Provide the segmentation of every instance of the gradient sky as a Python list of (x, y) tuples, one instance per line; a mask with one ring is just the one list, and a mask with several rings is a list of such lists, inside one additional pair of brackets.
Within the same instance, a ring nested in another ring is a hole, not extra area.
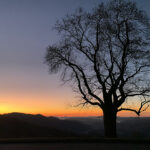
[[(89, 107), (90, 108), (74, 107), (78, 102), (75, 96), (68, 85), (62, 86), (58, 75), (49, 75), (48, 71), (48, 67), (44, 63), (44, 58), (46, 51), (47, 46), (58, 41), (59, 36), (52, 28), (57, 20), (63, 17), (65, 14), (73, 12), (80, 6), (88, 10), (90, 10), (103, 0), (0, 0), (0, 113), (18, 112), (31, 113), (35, 114), (37, 113), (41, 113), (45, 115), (70, 116), (79, 116), (98, 115), (102, 115), (101, 111), (97, 108)], [(150, 0), (136, 0), (140, 8), (146, 10), (150, 17)], [(150, 116), (150, 112), (146, 112), (144, 116)], [(132, 113), (121, 114), (124, 115), (132, 115)]]

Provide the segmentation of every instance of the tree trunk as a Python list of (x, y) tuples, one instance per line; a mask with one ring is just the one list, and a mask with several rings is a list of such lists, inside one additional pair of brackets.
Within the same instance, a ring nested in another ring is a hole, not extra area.
[(113, 138), (117, 137), (116, 128), (116, 117), (117, 119), (116, 115), (117, 115), (116, 111), (111, 110), (111, 108), (109, 109), (107, 109), (103, 111), (103, 115), (104, 125), (104, 132), (106, 137), (109, 138)]

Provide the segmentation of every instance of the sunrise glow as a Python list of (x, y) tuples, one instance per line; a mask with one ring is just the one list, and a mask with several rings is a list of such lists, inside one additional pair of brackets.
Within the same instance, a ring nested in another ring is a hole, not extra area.
[[(61, 18), (67, 13), (71, 13), (75, 10), (80, 6), (86, 9), (86, 10), (90, 10), (97, 5), (101, 1), (97, 0), (84, 0), (81, 2), (80, 0), (76, 1), (64, 0), (63, 5), (53, 0), (39, 1), (32, 0), (34, 1), (27, 0), (21, 1), (2, 0), (4, 1), (0, 1), (0, 17), (1, 21), (0, 28), (0, 114), (15, 112), (27, 113), (36, 114), (42, 114), (46, 116), (92, 116), (102, 116), (103, 114), (99, 107), (81, 107), (83, 106), (77, 107), (75, 106), (79, 103), (79, 99), (75, 92), (73, 93), (72, 87), (68, 85), (62, 85), (60, 78), (60, 74), (49, 74), (48, 67), (44, 63), (44, 58), (46, 51), (46, 49), (49, 45), (58, 41), (59, 37), (56, 32), (53, 31), (52, 28), (56, 21)], [(128, 117), (129, 116), (136, 116), (133, 112), (118, 112), (118, 116)], [(149, 5), (142, 3), (142, 4), (146, 11), (150, 14)], [(148, 109), (147, 112), (143, 112), (142, 116), (150, 116), (150, 109)], [(141, 6), (140, 0), (138, 3)]]

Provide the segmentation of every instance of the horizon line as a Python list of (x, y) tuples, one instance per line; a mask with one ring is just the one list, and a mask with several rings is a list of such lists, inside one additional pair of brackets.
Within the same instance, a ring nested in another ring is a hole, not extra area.
[[(76, 115), (78, 116), (72, 115), (73, 116), (69, 115), (47, 115), (40, 113), (31, 113), (17, 112), (10, 112), (8, 113), (0, 113), (0, 115), (15, 114), (15, 113), (18, 114), (35, 115), (40, 115), (46, 117), (50, 117), (65, 118), (77, 118), (75, 117), (81, 118), (92, 117), (90, 118), (95, 117), (103, 117), (103, 115), (100, 116), (96, 115), (88, 115), (88, 116), (86, 115), (84, 116), (85, 115), (81, 116)], [(133, 118), (148, 118), (149, 117), (150, 119), (150, 116), (119, 116), (121, 115), (117, 116), (117, 117), (122, 118), (130, 118), (128, 117)]]

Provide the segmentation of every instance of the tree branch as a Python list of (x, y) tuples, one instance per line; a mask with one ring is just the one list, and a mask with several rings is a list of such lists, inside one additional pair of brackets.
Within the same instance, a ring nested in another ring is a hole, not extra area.
[(142, 102), (141, 101), (141, 105), (138, 110), (133, 109), (129, 108), (122, 108), (118, 109), (118, 113), (120, 111), (130, 111), (135, 112), (139, 117), (140, 115), (140, 114), (148, 109), (149, 105), (148, 104), (146, 108), (145, 106), (144, 110), (143, 108), (146, 104), (150, 103), (150, 100), (146, 101), (146, 100)]
[(79, 90), (83, 97), (82, 97), (86, 102), (87, 103), (91, 104), (92, 105), (96, 105), (102, 108), (102, 105), (101, 104), (97, 102), (93, 102), (88, 99), (86, 95), (82, 89), (80, 80), (78, 74), (74, 68), (72, 67), (71, 67), (73, 71), (75, 74), (78, 84), (78, 86)]

